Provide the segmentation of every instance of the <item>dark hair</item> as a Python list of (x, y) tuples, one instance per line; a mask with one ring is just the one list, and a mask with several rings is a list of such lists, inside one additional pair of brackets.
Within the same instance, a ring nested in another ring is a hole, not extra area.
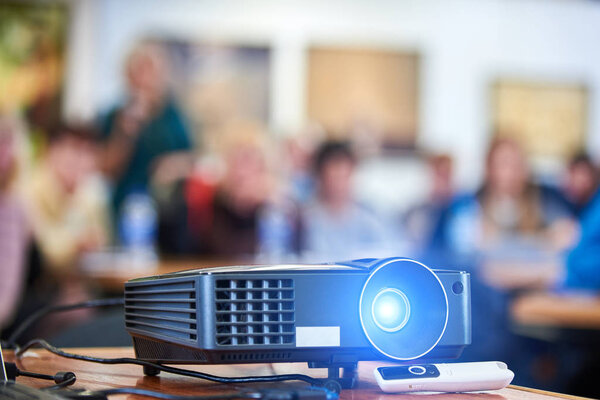
[(587, 152), (583, 151), (580, 151), (576, 153), (569, 159), (568, 166), (571, 168), (577, 165), (584, 164), (591, 168), (591, 169), (595, 169), (596, 167), (594, 162)]
[(356, 162), (356, 158), (351, 148), (350, 144), (346, 141), (327, 141), (322, 143), (316, 151), (313, 158), (313, 170), (316, 175), (320, 175), (327, 163), (334, 159), (343, 158), (341, 159), (346, 159), (352, 163)]

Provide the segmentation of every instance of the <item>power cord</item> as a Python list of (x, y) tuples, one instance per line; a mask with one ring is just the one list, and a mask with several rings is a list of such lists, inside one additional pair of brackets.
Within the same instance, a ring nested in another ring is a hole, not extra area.
[(267, 389), (255, 391), (245, 391), (229, 394), (206, 396), (186, 396), (172, 395), (134, 388), (119, 388), (101, 391), (101, 393), (106, 395), (127, 394), (131, 394), (151, 397), (168, 400), (215, 400), (238, 399), (282, 400), (333, 400), (338, 398), (337, 394), (331, 392), (324, 388), (285, 389)]
[(4, 345), (5, 348), (13, 348), (17, 345), (17, 341), (27, 329), (39, 320), (52, 313), (69, 311), (86, 308), (97, 308), (119, 306), (124, 305), (124, 297), (119, 297), (117, 298), (111, 298), (91, 300), (67, 305), (54, 305), (45, 307), (37, 311), (25, 319), (14, 331), (9, 337)]
[[(217, 400), (240, 399), (285, 400), (332, 400), (338, 398), (337, 391), (332, 391), (322, 387), (322, 380), (302, 374), (288, 374), (265, 376), (231, 377), (223, 377), (159, 364), (133, 358), (101, 358), (82, 355), (66, 352), (53, 346), (43, 339), (35, 339), (20, 347), (16, 342), (30, 326), (50, 313), (63, 312), (84, 308), (94, 308), (124, 305), (124, 298), (109, 298), (87, 301), (68, 305), (48, 306), (38, 311), (30, 316), (18, 326), (8, 339), (5, 346), (15, 348), (15, 354), (19, 358), (29, 349), (35, 346), (39, 346), (54, 354), (65, 358), (104, 364), (131, 364), (152, 367), (165, 372), (226, 384), (279, 382), (296, 380), (311, 384), (312, 388), (293, 390), (281, 390), (273, 389), (250, 392), (239, 392), (230, 394), (210, 396), (183, 396), (173, 395), (134, 388), (119, 388), (100, 391), (60, 391), (61, 396), (72, 399), (103, 400), (111, 395), (124, 394), (131, 394), (151, 397), (168, 400)], [(41, 379), (54, 380), (56, 384), (44, 389), (53, 391), (73, 384), (76, 380), (75, 374), (71, 372), (59, 372), (53, 376), (18, 370), (15, 363), (7, 363), (7, 369), (11, 369), (13, 381), (16, 376), (25, 376)]]
[(332, 392), (324, 388), (288, 389), (265, 389), (250, 391), (240, 391), (232, 393), (217, 395), (202, 395), (198, 396), (180, 395), (175, 395), (135, 388), (115, 388), (106, 390), (92, 391), (60, 391), (59, 394), (64, 398), (75, 400), (107, 400), (108, 396), (117, 395), (129, 394), (149, 397), (166, 400), (232, 400), (236, 399), (245, 400), (333, 400), (339, 399), (337, 393)]
[(5, 367), (8, 380), (15, 380), (19, 376), (29, 377), (37, 379), (54, 381), (56, 385), (49, 386), (43, 389), (60, 389), (72, 385), (76, 380), (76, 375), (72, 372), (59, 372), (54, 375), (50, 375), (26, 371), (21, 370), (17, 367), (15, 363), (7, 362), (9, 363), (5, 363)]
[(15, 353), (17, 357), (21, 357), (27, 350), (35, 346), (39, 346), (56, 355), (66, 358), (102, 364), (131, 364), (152, 367), (162, 371), (179, 375), (207, 380), (214, 382), (231, 384), (234, 383), (259, 383), (289, 381), (295, 380), (305, 382), (318, 387), (321, 383), (321, 380), (302, 374), (290, 374), (263, 376), (233, 377), (224, 377), (168, 366), (134, 358), (125, 357), (123, 358), (101, 358), (82, 355), (66, 352), (53, 346), (43, 339), (34, 339), (22, 347), (18, 347)]

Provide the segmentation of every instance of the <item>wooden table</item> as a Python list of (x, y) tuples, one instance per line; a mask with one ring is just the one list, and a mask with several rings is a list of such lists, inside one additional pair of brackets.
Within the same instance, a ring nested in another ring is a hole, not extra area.
[[(26, 353), (18, 363), (19, 367), (24, 370), (52, 374), (58, 371), (71, 371), (76, 373), (78, 379), (73, 388), (84, 388), (94, 390), (124, 387), (133, 387), (182, 395), (212, 395), (225, 393), (233, 390), (232, 386), (202, 381), (197, 379), (178, 376), (162, 372), (158, 377), (143, 376), (141, 367), (133, 365), (104, 365), (61, 358), (42, 350), (33, 350)], [(380, 391), (373, 378), (373, 369), (382, 363), (370, 362), (361, 362), (359, 366), (359, 381), (354, 389), (341, 391), (340, 398), (344, 400), (366, 399), (371, 400), (391, 400), (395, 399), (420, 400), (474, 399), (481, 400), (534, 400), (557, 399), (577, 399), (577, 397), (512, 386), (502, 390), (475, 394), (440, 394), (423, 396), (418, 394), (408, 395), (392, 395), (384, 394)], [(293, 372), (310, 374), (314, 376), (323, 376), (319, 370), (309, 370), (305, 364), (247, 364), (245, 365), (219, 365), (195, 366), (194, 369), (213, 374), (231, 376), (258, 375), (267, 375)], [(72, 352), (100, 357), (133, 357), (132, 348), (88, 348), (86, 349), (71, 349)], [(39, 387), (47, 385), (47, 382), (19, 376), (18, 381), (23, 384)], [(293, 385), (300, 387), (307, 384), (297, 383), (268, 384), (270, 388)], [(5, 352), (7, 361), (15, 361), (12, 352)], [(129, 400), (140, 397), (128, 396)], [(257, 387), (247, 385), (243, 387)]]
[(600, 295), (587, 294), (574, 292), (572, 293), (562, 293), (556, 294), (543, 292), (525, 295), (518, 298), (512, 303), (512, 314), (514, 321), (521, 324), (536, 325), (544, 325), (549, 327), (553, 327), (600, 330)]
[(570, 343), (587, 348), (596, 354), (600, 353), (600, 295), (579, 292), (565, 293), (538, 292), (523, 295), (515, 299), (511, 305), (512, 330), (519, 335), (541, 340), (552, 343)]

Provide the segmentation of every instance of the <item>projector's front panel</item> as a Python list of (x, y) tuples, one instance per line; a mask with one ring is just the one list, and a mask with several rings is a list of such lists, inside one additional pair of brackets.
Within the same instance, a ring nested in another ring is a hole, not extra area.
[(368, 274), (360, 272), (316, 272), (312, 271), (281, 274), (228, 274), (207, 276), (203, 277), (204, 293), (214, 293), (214, 296), (203, 296), (201, 300), (205, 316), (214, 318), (205, 320), (214, 330), (212, 334), (204, 336), (204, 347), (209, 348), (227, 350), (234, 348), (238, 350), (273, 348), (287, 348), (362, 347), (368, 345), (362, 332), (358, 318), (358, 302), (361, 288)]

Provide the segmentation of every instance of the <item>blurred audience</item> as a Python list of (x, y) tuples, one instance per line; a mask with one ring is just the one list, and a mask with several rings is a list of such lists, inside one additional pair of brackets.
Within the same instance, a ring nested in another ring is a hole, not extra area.
[(303, 256), (306, 260), (317, 261), (328, 261), (364, 257), (368, 256), (375, 257), (385, 254), (389, 249), (389, 243), (384, 227), (374, 214), (358, 204), (354, 199), (353, 192), (353, 180), (356, 162), (356, 158), (348, 142), (328, 141), (323, 143), (314, 155), (314, 172), (317, 183), (317, 192), (313, 201), (304, 209), (302, 222), (303, 230)]
[(0, 278), (0, 331), (8, 326), (12, 320), (21, 298), (26, 276), (26, 252), (30, 238), (30, 231), (28, 218), (16, 183), (19, 172), (18, 147), (18, 142), (23, 139), (16, 118), (0, 114)]
[(490, 146), (486, 160), (485, 181), (479, 190), (474, 194), (461, 197), (452, 206), (451, 215), (446, 234), (452, 249), (460, 253), (491, 252), (514, 245), (516, 250), (521, 246), (545, 249), (549, 251), (561, 251), (571, 245), (576, 235), (570, 212), (563, 203), (548, 194), (533, 182), (523, 150), (516, 142), (508, 139), (496, 139)]
[(122, 205), (128, 195), (132, 193), (150, 192), (149, 184), (153, 177), (160, 184), (167, 184), (184, 178), (189, 172), (192, 165), (192, 159), (189, 154), (192, 146), (186, 123), (174, 100), (168, 93), (166, 77), (166, 58), (160, 45), (150, 42), (143, 42), (133, 49), (126, 62), (125, 71), (129, 91), (125, 104), (111, 111), (102, 125), (104, 148), (101, 164), (102, 169), (113, 182), (112, 207), (114, 221), (118, 220)]
[(566, 174), (563, 181), (563, 189), (565, 196), (571, 207), (574, 214), (580, 217), (597, 191), (600, 177), (596, 166), (591, 158), (588, 154), (581, 152), (573, 157), (569, 162)]

